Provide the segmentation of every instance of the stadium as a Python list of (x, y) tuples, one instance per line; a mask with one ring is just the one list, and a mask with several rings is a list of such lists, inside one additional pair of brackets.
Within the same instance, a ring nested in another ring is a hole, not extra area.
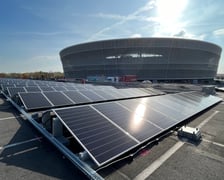
[(83, 78), (85, 79), (89, 77), (120, 77), (128, 75), (132, 75), (136, 76), (137, 80), (168, 81), (185, 81), (192, 82), (209, 81), (213, 80), (217, 73), (217, 70), (222, 48), (212, 43), (196, 40), (173, 38), (128, 38), (126, 39), (121, 39), (105, 40), (85, 43), (67, 47), (60, 52), (60, 56), (66, 78)]

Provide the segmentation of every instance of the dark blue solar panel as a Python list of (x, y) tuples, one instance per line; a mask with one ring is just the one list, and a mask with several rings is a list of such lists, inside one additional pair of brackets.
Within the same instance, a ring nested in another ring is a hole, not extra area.
[(9, 87), (7, 88), (9, 96), (12, 97), (20, 92), (26, 92), (24, 88), (22, 87)]
[(38, 92), (36, 93), (19, 93), (20, 98), (24, 105), (26, 109), (26, 110), (30, 110), (46, 108), (52, 107), (52, 105), (45, 97), (42, 93), (38, 93)]
[(95, 93), (91, 91), (81, 91), (80, 93), (84, 95), (93, 101), (99, 101), (106, 100), (101, 96), (100, 96)]
[(7, 88), (14, 88), (16, 86), (13, 85), (1, 84), (1, 90), (7, 90)]
[(74, 104), (79, 104), (91, 102), (93, 100), (88, 99), (88, 98), (77, 91), (65, 91), (64, 94), (65, 94), (71, 99), (76, 103)]
[(104, 117), (90, 107), (76, 107), (78, 108), (73, 108), (57, 110), (55, 111), (65, 125), (69, 127), (70, 131), (78, 140), (90, 154), (95, 161), (99, 164), (105, 163), (111, 159), (121, 154), (136, 145), (137, 145), (137, 142), (131, 138), (124, 132), (114, 125)]
[[(139, 98), (141, 99), (129, 100), (119, 101), (119, 104), (129, 109), (130, 111), (135, 112), (140, 111), (137, 109), (144, 109), (144, 118), (148, 121), (149, 121), (162, 128), (162, 129), (166, 129), (166, 128), (175, 124), (176, 124), (177, 120), (178, 119), (173, 119), (162, 111), (161, 109), (157, 110), (154, 105), (155, 105), (154, 102), (152, 107), (149, 102), (150, 102), (152, 98)], [(148, 104), (147, 102), (148, 101)], [(143, 111), (142, 112), (143, 114)]]
[(71, 86), (66, 86), (66, 89), (69, 91), (73, 91), (77, 90), (75, 87)]
[(67, 97), (61, 92), (43, 92), (43, 93), (50, 101), (54, 106), (58, 106), (71, 105), (75, 103)]
[(123, 93), (123, 95), (120, 91), (119, 93), (119, 90), (115, 89), (113, 90), (108, 90), (107, 92), (113, 96), (117, 98), (115, 99), (121, 99), (127, 97), (127, 95)]
[(103, 97), (104, 99), (109, 100), (113, 99), (117, 99), (116, 96), (114, 96), (110, 93), (108, 91), (100, 90), (93, 90), (93, 92)]
[(54, 91), (56, 90), (51, 87), (45, 86), (43, 86), (38, 87), (42, 90), (40, 91), (45, 91), (43, 92), (50, 91)]
[(37, 86), (28, 86), (30, 87), (25, 87), (26, 91), (29, 92), (40, 92), (41, 91), (39, 87)]
[(135, 111), (129, 111), (121, 106), (113, 102), (111, 103), (110, 103), (94, 105), (94, 107), (119, 126), (130, 134), (141, 142), (146, 140), (154, 136), (163, 130), (159, 127), (153, 124), (145, 118), (144, 114), (147, 109), (143, 109), (143, 104), (142, 109), (137, 109), (139, 106), (138, 106)]
[(63, 86), (54, 86), (53, 89), (55, 89), (57, 91), (67, 91), (67, 89)]

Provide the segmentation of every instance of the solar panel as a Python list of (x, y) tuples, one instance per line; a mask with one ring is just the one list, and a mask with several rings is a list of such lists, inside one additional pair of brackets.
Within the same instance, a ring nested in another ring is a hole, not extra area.
[(1, 85), (1, 90), (7, 90), (7, 87), (14, 88), (12, 87), (16, 87), (14, 85), (2, 84)]
[(7, 90), (10, 97), (12, 97), (20, 92), (26, 92), (24, 88), (22, 87), (7, 87)]
[(84, 91), (80, 91), (82, 92), (80, 93), (84, 95), (93, 101), (100, 101), (105, 100), (102, 96), (98, 95), (92, 91), (86, 91), (88, 90)]
[(137, 91), (133, 88), (127, 88), (123, 89), (118, 89), (119, 93), (126, 95), (124, 96), (127, 97), (135, 97), (142, 96), (142, 94), (137, 93)]
[[(144, 112), (144, 115), (147, 120), (164, 129), (167, 127), (174, 125), (177, 121), (177, 119), (173, 119), (172, 117), (168, 116), (169, 115), (162, 112), (164, 112), (163, 109), (159, 109), (159, 110), (155, 108), (154, 104), (153, 102), (153, 107), (149, 104), (153, 101), (150, 100), (153, 98), (140, 98), (142, 99), (137, 99), (129, 101), (130, 100), (119, 101), (119, 105), (120, 104), (125, 107), (129, 109), (130, 111), (134, 112), (138, 110), (139, 109), (146, 109)], [(147, 106), (143, 104), (147, 102), (145, 101), (148, 101)], [(147, 107), (147, 110), (146, 108), (144, 107)], [(176, 111), (175, 113), (177, 113)]]
[(70, 105), (75, 104), (74, 102), (61, 92), (43, 92), (44, 95), (51, 101), (54, 106), (59, 106)]
[(77, 90), (75, 87), (71, 86), (66, 86), (66, 89), (70, 91), (74, 91)]
[(45, 91), (43, 92), (50, 91), (55, 91), (52, 87), (46, 86), (40, 86), (39, 89), (40, 87), (41, 91)]
[(142, 88), (134, 88), (135, 91), (138, 95), (145, 96), (156, 94), (155, 93), (151, 93), (143, 91)]
[(117, 97), (112, 94), (106, 91), (102, 90), (93, 90), (94, 93), (98, 94), (103, 97), (103, 98), (107, 100), (116, 99), (116, 98)]
[[(151, 139), (157, 135), (189, 118), (216, 103), (222, 99), (214, 96), (205, 96), (196, 92), (192, 92), (190, 93), (183, 93), (160, 96), (126, 100), (122, 100), (115, 102), (108, 102), (82, 106), (80, 107), (75, 107), (60, 109), (55, 109), (53, 110), (61, 121), (89, 154), (96, 163), (96, 164), (100, 166), (110, 161), (133, 148)], [(186, 101), (189, 97), (193, 98), (189, 101)], [(194, 100), (194, 104), (190, 103)]]
[[(134, 111), (129, 111), (121, 106), (113, 102), (111, 103), (93, 105), (96, 109), (102, 113), (107, 117), (112, 120), (112, 121), (123, 129), (134, 137), (139, 141), (143, 141), (161, 132), (162, 128), (159, 127), (152, 123), (146, 119), (145, 118), (145, 112), (142, 112), (147, 110), (145, 106), (143, 105), (138, 107), (143, 108), (141, 109), (137, 109)], [(139, 111), (139, 112), (136, 111), (140, 110)]]
[(52, 107), (52, 105), (46, 98), (43, 94), (38, 92), (33, 92), (35, 93), (19, 93), (20, 98), (24, 105), (27, 110), (38, 109), (43, 108), (47, 108)]
[(82, 85), (82, 86), (79, 85), (75, 87), (77, 90), (82, 91), (88, 90), (88, 88), (84, 88), (86, 87)]
[(65, 94), (77, 104), (79, 104), (91, 102), (93, 101), (91, 100), (87, 97), (81, 94), (80, 92), (76, 91), (65, 91), (64, 94)]
[(129, 97), (124, 93), (123, 95), (120, 91), (119, 93), (119, 90), (115, 89), (111, 90), (108, 90), (107, 92), (115, 97), (117, 98), (115, 99), (121, 99), (127, 97)]
[(63, 86), (54, 86), (53, 88), (57, 91), (67, 91), (67, 89)]
[(25, 91), (30, 92), (40, 92), (41, 91), (39, 87), (37, 86), (29, 86), (24, 88), (27, 90)]
[(137, 145), (137, 142), (116, 126), (114, 125), (103, 116), (96, 111), (90, 107), (79, 107), (77, 108), (72, 108), (59, 110), (55, 111), (55, 112), (64, 124), (65, 126), (69, 127), (70, 132), (72, 133), (83, 146), (86, 150), (99, 165), (106, 162), (111, 159), (136, 145)]

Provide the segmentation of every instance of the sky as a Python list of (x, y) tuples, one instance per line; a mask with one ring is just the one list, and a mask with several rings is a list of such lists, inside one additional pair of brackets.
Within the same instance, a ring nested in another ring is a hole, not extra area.
[[(69, 46), (81, 43), (99, 40), (119, 38), (144, 37), (165, 37), (188, 38), (206, 41), (217, 44), (224, 50), (224, 0), (125, 0), (29, 0), (0, 0), (0, 72), (6, 73), (17, 72), (21, 73), (23, 72), (44, 71), (48, 72), (59, 71), (63, 72), (62, 66), (59, 55), (60, 51)], [(224, 73), (224, 53), (222, 53), (218, 70), (218, 73)]]

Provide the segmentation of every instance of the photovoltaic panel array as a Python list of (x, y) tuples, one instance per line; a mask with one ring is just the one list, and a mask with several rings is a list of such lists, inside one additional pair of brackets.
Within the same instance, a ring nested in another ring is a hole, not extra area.
[[(103, 90), (97, 89), (93, 90), (73, 91), (56, 91), (29, 93), (28, 92), (24, 93), (19, 93), (19, 96), (25, 108), (29, 111), (34, 110), (38, 108), (41, 108), (39, 103), (40, 102), (36, 101), (37, 96), (36, 96), (38, 93), (43, 95), (42, 96), (46, 99), (43, 103), (43, 108), (61, 107), (64, 106), (77, 105), (81, 104), (94, 103), (99, 102), (116, 100), (123, 99), (134, 98), (150, 96), (156, 95), (158, 94), (154, 94), (150, 91), (147, 93), (140, 88), (134, 88), (118, 89), (108, 88), (107, 90)], [(48, 105), (47, 107), (45, 101), (49, 101)], [(26, 98), (27, 95), (30, 98)], [(30, 101), (34, 101), (31, 104)], [(37, 105), (35, 105), (35, 102), (37, 102)]]
[(96, 104), (65, 108), (57, 109), (53, 109), (54, 112), (60, 120), (82, 146), (89, 154), (98, 166), (105, 164), (128, 151), (138, 146), (147, 141), (196, 114), (221, 101), (221, 98), (209, 95), (208, 97), (196, 92), (187, 93), (171, 94), (162, 96), (158, 96), (134, 99), (124, 100), (113, 102), (108, 102)]
[[(53, 90), (56, 91), (77, 90), (88, 90), (88, 88), (92, 88), (95, 86), (91, 84), (82, 84), (67, 82), (46, 81), (38, 80), (34, 80), (16, 79), (12, 79), (0, 78), (0, 86), (1, 90), (6, 90), (8, 86), (9, 87), (35, 87), (33, 86), (38, 87), (41, 89), (43, 89), (40, 87), (53, 87)], [(37, 90), (39, 91), (38, 88)], [(32, 92), (34, 92), (33, 90)]]

